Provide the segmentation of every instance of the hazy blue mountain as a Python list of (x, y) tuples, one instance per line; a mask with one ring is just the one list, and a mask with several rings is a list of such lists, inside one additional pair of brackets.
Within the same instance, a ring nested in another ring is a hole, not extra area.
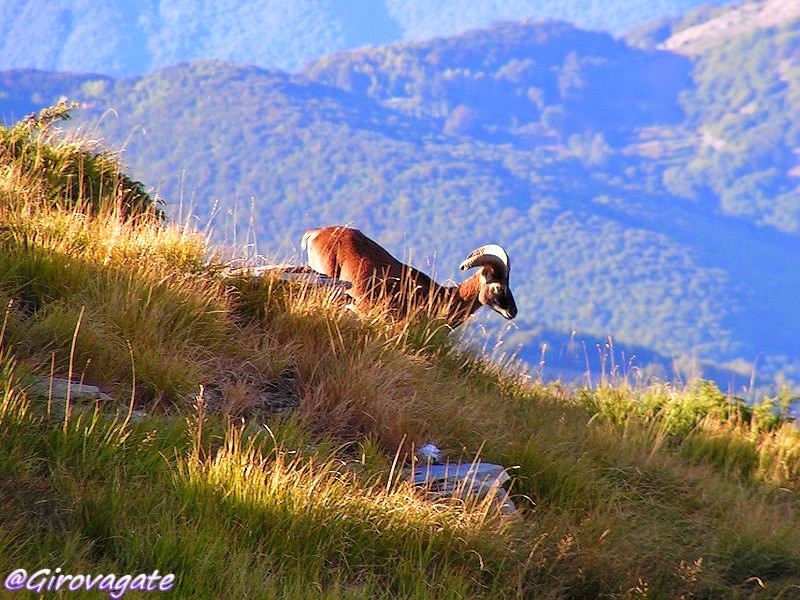
[(679, 15), (698, 5), (717, 5), (732, 4), (730, 0), (697, 1), (693, 0), (571, 0), (567, 2), (556, 0), (486, 0), (470, 3), (463, 0), (443, 0), (436, 2), (426, 2), (418, 0), (386, 0), (389, 13), (400, 25), (407, 39), (417, 39), (429, 37), (453, 35), (470, 29), (479, 28), (500, 20), (517, 20), (525, 18), (565, 20), (584, 28), (607, 31), (617, 35), (666, 15)]
[(87, 0), (5, 0), (0, 3), (0, 69), (24, 68), (101, 73), (115, 75), (141, 74), (182, 61), (200, 59), (224, 59), (240, 63), (294, 70), (321, 56), (347, 48), (457, 33), (504, 19), (551, 18), (570, 20), (583, 26), (620, 33), (665, 14), (679, 13), (706, 0), (576, 0), (567, 3), (555, 0), (525, 0), (470, 2), (463, 0), (428, 2), (421, 0), (375, 0), (367, 3), (354, 0), (212, 0), (201, 2), (186, 0), (110, 0), (104, 3)]
[(583, 31), (565, 22), (504, 22), (457, 36), (338, 53), (310, 64), (302, 72), (308, 78), (374, 99), (385, 106), (410, 115), (432, 117), (446, 130), (481, 138), (506, 139), (524, 147), (537, 144), (536, 137), (566, 136), (591, 131), (617, 142), (629, 139), (644, 124), (674, 124), (683, 121), (683, 111), (678, 100), (681, 91), (691, 86), (691, 62), (684, 57), (661, 51), (635, 49), (603, 33)]
[[(30, 105), (62, 92), (85, 102), (77, 123), (124, 151), (134, 177), (157, 187), (175, 211), (180, 201), (206, 216), (220, 200), (216, 228), (231, 240), (230, 224), (237, 219), (242, 242), (252, 202), (259, 250), (280, 259), (297, 254), (299, 236), (307, 227), (351, 221), (395, 253), (444, 278), (457, 278), (456, 265), (476, 245), (494, 240), (507, 246), (515, 263), (512, 283), (521, 308), (515, 329), (506, 334), (508, 346), (525, 343), (524, 356), (536, 364), (542, 340), (581, 368), (582, 344), (567, 348), (571, 330), (594, 337), (586, 352), (596, 362), (594, 344), (610, 334), (630, 352), (669, 367), (673, 357), (713, 362), (747, 377), (756, 357), (762, 372), (781, 380), (800, 381), (800, 314), (795, 308), (800, 289), (800, 236), (761, 226), (751, 216), (731, 213), (712, 190), (687, 198), (673, 192), (680, 169), (694, 168), (697, 145), (692, 135), (702, 114), (725, 120), (724, 108), (730, 87), (707, 86), (704, 63), (657, 51), (631, 48), (604, 34), (584, 32), (563, 23), (505, 23), (453, 38), (356, 51), (322, 59), (296, 75), (216, 61), (182, 64), (142, 77), (115, 79), (100, 76), (73, 78), (41, 72), (18, 71), (4, 74), (0, 112), (7, 114), (13, 101)], [(740, 40), (739, 52), (718, 55), (715, 65), (720, 78), (741, 68), (751, 46)], [(764, 32), (752, 43), (783, 43), (792, 24)], [(751, 112), (745, 126), (755, 127), (774, 110)], [(782, 153), (785, 137), (764, 139)], [(486, 320), (496, 331), (501, 323), (490, 315)], [(687, 97), (704, 103), (689, 107)], [(777, 78), (783, 71), (763, 69)]]

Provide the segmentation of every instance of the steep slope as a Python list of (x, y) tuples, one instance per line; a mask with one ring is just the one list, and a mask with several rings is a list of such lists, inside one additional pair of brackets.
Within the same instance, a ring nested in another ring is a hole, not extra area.
[(270, 68), (294, 70), (323, 55), (346, 48), (455, 33), (503, 19), (528, 17), (567, 19), (588, 27), (620, 32), (664, 14), (681, 12), (703, 0), (632, 0), (563, 2), (534, 0), (471, 3), (460, 0), (432, 3), (417, 0), (393, 0), (369, 2), (318, 0), (249, 0), (245, 2), (214, 0), (208, 2), (143, 0), (115, 0), (99, 4), (86, 0), (8, 0), (0, 4), (0, 69), (25, 68), (106, 73), (113, 75), (141, 74), (189, 59), (223, 59)]
[[(354, 222), (401, 257), (410, 253), (415, 264), (429, 270), (433, 252), (439, 277), (455, 276), (455, 267), (474, 246), (492, 240), (506, 244), (514, 258), (513, 286), (520, 299), (519, 331), (509, 337), (527, 345), (526, 357), (538, 362), (541, 327), (563, 332), (565, 341), (572, 329), (658, 354), (668, 368), (673, 355), (726, 364), (747, 378), (757, 356), (760, 372), (797, 381), (800, 350), (794, 332), (800, 325), (793, 301), (800, 291), (800, 267), (791, 257), (800, 250), (798, 238), (726, 216), (712, 195), (691, 203), (665, 191), (677, 182), (693, 151), (680, 110), (683, 85), (691, 86), (687, 59), (663, 53), (631, 49), (609, 37), (557, 23), (503, 24), (458, 38), (347, 53), (318, 62), (298, 76), (217, 62), (183, 64), (143, 78), (88, 81), (70, 93), (85, 99), (84, 126), (104, 117), (88, 131), (112, 144), (126, 144), (126, 158), (137, 177), (150, 182), (175, 204), (181, 199), (206, 216), (217, 199), (223, 202), (216, 228), (225, 235), (225, 220), (246, 223), (253, 198), (259, 250), (281, 257), (296, 254), (299, 236), (305, 228), (331, 222)], [(607, 78), (624, 91), (632, 109), (615, 113)], [(661, 82), (657, 74), (666, 72), (674, 76)]]

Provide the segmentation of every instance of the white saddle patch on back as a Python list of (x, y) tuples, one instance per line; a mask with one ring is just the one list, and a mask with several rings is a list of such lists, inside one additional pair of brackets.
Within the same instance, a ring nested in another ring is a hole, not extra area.
[(324, 266), (318, 253), (313, 250), (314, 242), (319, 233), (318, 231), (303, 238), (303, 246), (307, 249), (308, 257), (308, 264), (311, 268), (319, 273), (326, 274)]

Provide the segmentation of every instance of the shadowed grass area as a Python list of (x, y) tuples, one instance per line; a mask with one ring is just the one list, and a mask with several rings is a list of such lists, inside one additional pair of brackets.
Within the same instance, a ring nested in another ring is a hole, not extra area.
[[(792, 399), (769, 399), (754, 408), (726, 396), (706, 381), (678, 389), (666, 385), (637, 388), (622, 383), (581, 390), (537, 383), (512, 364), (498, 365), (463, 351), (437, 318), (396, 319), (377, 311), (356, 317), (324, 289), (271, 276), (255, 278), (228, 269), (202, 235), (188, 227), (113, 208), (94, 210), (92, 198), (56, 207), (38, 189), (12, 177), (0, 181), (0, 300), (7, 305), (0, 352), (0, 574), (43, 566), (74, 573), (176, 573), (176, 598), (424, 598), (749, 597), (764, 588), (767, 596), (793, 597), (800, 589), (800, 431), (780, 413)], [(508, 466), (520, 515), (502, 516), (490, 502), (432, 501), (410, 487), (400, 472), (413, 445), (436, 442), (452, 460), (486, 459)], [(70, 375), (99, 386), (118, 400), (104, 404), (63, 403), (36, 395), (28, 386), (32, 376)]]
[(122, 417), (89, 411), (73, 417), (66, 428), (52, 426), (49, 416), (34, 416), (12, 379), (0, 406), (3, 456), (9, 457), (2, 464), (4, 505), (10, 507), (0, 525), (0, 538), (5, 548), (0, 568), (9, 572), (19, 563), (67, 565), (71, 568), (126, 572), (168, 568), (180, 574), (177, 591), (190, 597), (214, 597), (221, 593), (244, 597), (302, 597), (318, 589), (331, 597), (343, 590), (355, 597), (373, 597), (377, 589), (401, 597), (425, 597), (429, 591), (475, 593), (492, 589), (503, 583), (495, 580), (515, 552), (504, 532), (508, 527), (487, 502), (469, 506), (425, 502), (399, 477), (367, 465), (367, 458), (345, 458), (349, 453), (303, 431), (297, 420), (273, 424), (273, 429), (233, 427), (200, 412), (187, 419), (164, 416), (125, 426)]

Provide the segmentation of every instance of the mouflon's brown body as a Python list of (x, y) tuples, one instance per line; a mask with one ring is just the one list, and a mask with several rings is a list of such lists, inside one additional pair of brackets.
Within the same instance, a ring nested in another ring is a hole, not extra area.
[(381, 301), (387, 302), (392, 309), (404, 315), (420, 310), (443, 315), (452, 326), (460, 325), (482, 305), (488, 306), (509, 320), (516, 316), (517, 308), (509, 286), (510, 262), (506, 253), (499, 245), (493, 244), (482, 246), (471, 253), (461, 265), (462, 270), (479, 267), (477, 272), (457, 286), (442, 286), (424, 273), (398, 260), (377, 243), (356, 229), (343, 226), (328, 226), (307, 231), (302, 238), (302, 248), (308, 251), (308, 265), (319, 273), (352, 283), (348, 294), (352, 296), (357, 309), (364, 310)]

